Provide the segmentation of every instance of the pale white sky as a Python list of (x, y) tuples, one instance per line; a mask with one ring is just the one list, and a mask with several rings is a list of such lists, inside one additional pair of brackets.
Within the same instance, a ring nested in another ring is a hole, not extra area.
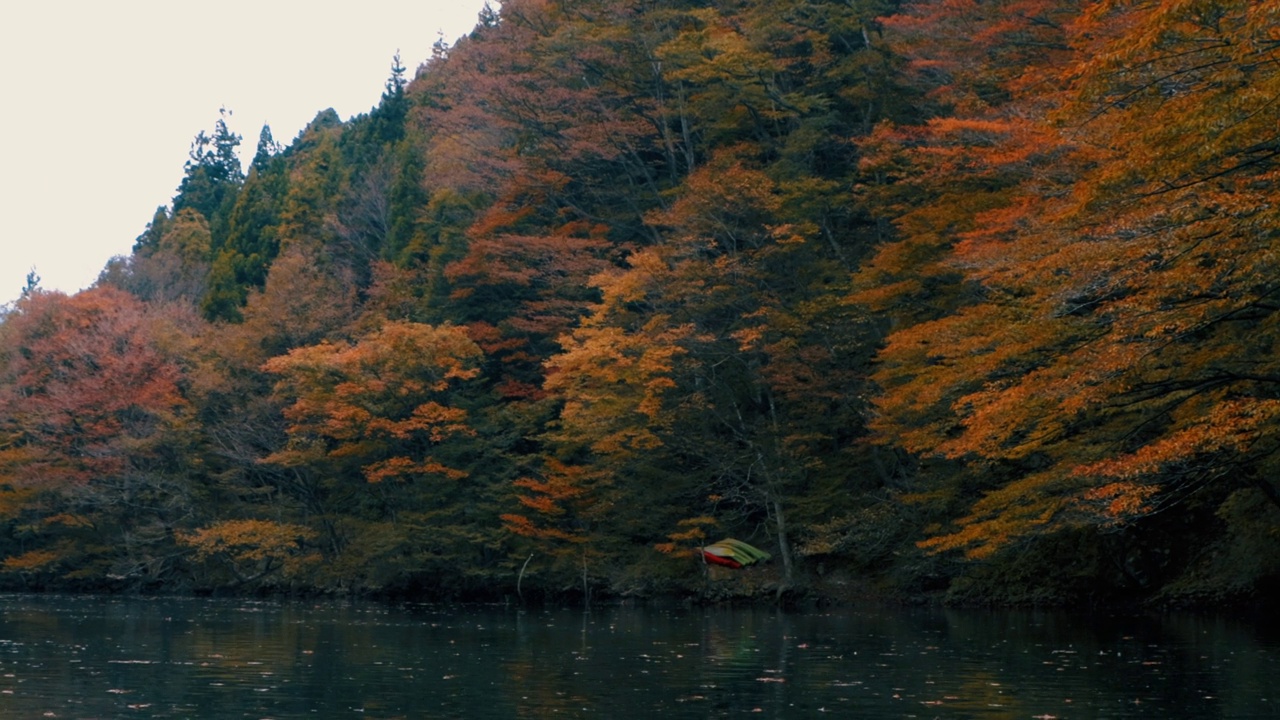
[(318, 111), (332, 106), (344, 120), (370, 110), (378, 101), (397, 49), (411, 76), (442, 32), (450, 44), (473, 27), (484, 0), (366, 0), (360, 3), (299, 2), (295, 0), (115, 0), (7, 0), (0, 5), (0, 277), (0, 304), (16, 299), (32, 266), (42, 278), (41, 287), (73, 293), (90, 285), (111, 256), (127, 254), (158, 206), (169, 203), (180, 181), (192, 140), (200, 130), (211, 130), (223, 105), (233, 112), (229, 127), (243, 136), (242, 162), (248, 166), (263, 122), (270, 123), (275, 139), (286, 146)]

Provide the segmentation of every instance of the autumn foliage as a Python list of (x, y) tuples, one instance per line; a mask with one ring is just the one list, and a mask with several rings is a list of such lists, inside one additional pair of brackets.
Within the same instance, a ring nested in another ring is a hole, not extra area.
[[(971, 101), (955, 103), (954, 115), (900, 136), (919, 138), (887, 163), (924, 164), (942, 177), (969, 184), (985, 173), (981, 203), (905, 206), (900, 217), (904, 238), (886, 247), (867, 275), (869, 300), (886, 303), (884, 278), (899, 286), (895, 296), (921, 298), (895, 264), (911, 249), (954, 288), (930, 309), (888, 337), (877, 378), (883, 388), (877, 433), (914, 451), (942, 455), (999, 478), (976, 496), (963, 516), (921, 544), (932, 550), (964, 548), (971, 557), (990, 557), (1009, 544), (1075, 527), (1176, 527), (1238, 491), (1277, 499), (1271, 467), (1276, 418), (1267, 348), (1274, 316), (1270, 266), (1274, 162), (1274, 58), (1273, 3), (1094, 3), (1085, 11), (1042, 3), (1039, 28), (1054, 28), (1053, 53), (1019, 68), (1003, 67), (1001, 58), (971, 59), (970, 68), (993, 62), (996, 102), (977, 102), (962, 78), (942, 87)], [(946, 10), (988, 32), (1014, 32), (976, 7)], [(924, 68), (948, 62), (923, 43), (915, 52)], [(956, 131), (970, 134), (964, 162), (954, 163)], [(922, 2), (916, 13), (941, 10)]]
[[(1280, 576), (1280, 367), (1277, 363), (1280, 1), (746, 0), (732, 3), (510, 0), (482, 13), (474, 30), (409, 73), (397, 57), (378, 107), (348, 121), (324, 110), (285, 148), (265, 129), (246, 173), (225, 122), (198, 136), (176, 197), (156, 213), (129, 257), (112, 260), (95, 288), (70, 296), (29, 288), (0, 321), (0, 582), (23, 588), (342, 593), (473, 598), (742, 593), (846, 590), (983, 603), (1213, 602), (1254, 598)], [(699, 565), (697, 547), (723, 533), (769, 550), (775, 562), (723, 577)]]

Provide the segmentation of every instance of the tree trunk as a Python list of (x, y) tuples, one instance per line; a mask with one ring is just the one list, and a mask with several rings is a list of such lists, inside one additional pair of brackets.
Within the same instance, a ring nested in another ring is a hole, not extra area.
[(778, 540), (784, 571), (783, 587), (789, 587), (793, 581), (793, 563), (785, 516), (781, 501), (775, 496), (772, 501), (775, 525), (778, 535)]

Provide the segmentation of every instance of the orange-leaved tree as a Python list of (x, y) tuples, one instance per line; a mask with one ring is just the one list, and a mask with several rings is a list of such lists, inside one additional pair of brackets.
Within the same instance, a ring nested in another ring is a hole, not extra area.
[(108, 575), (137, 585), (163, 581), (173, 566), (172, 532), (192, 511), (196, 489), (182, 479), (196, 441), (183, 391), (185, 356), (190, 346), (184, 329), (199, 322), (178, 308), (150, 310), (126, 292), (102, 287), (72, 296), (36, 290), (19, 300), (0, 325), (0, 475), (9, 533), (5, 543), (5, 568), (38, 577), (105, 581)]
[(467, 549), (470, 506), (482, 489), (466, 470), (478, 453), (466, 408), (465, 384), (478, 375), (481, 352), (461, 328), (392, 321), (350, 343), (326, 343), (298, 348), (266, 362), (265, 369), (277, 377), (275, 395), (285, 406), (287, 443), (264, 461), (317, 477), (327, 490), (326, 511), (334, 516), (328, 545), (343, 551), (332, 571), (354, 574), (346, 580), (376, 586), (403, 580), (403, 572), (425, 572), (434, 564), (456, 569), (484, 548)]
[[(1271, 481), (1278, 413), (1275, 370), (1270, 350), (1276, 319), (1274, 175), (1279, 154), (1272, 105), (1280, 84), (1273, 21), (1280, 5), (1274, 2), (1094, 3), (1085, 10), (1067, 2), (1048, 4), (1054, 61), (1003, 74), (991, 67), (989, 92), (954, 101), (957, 113), (911, 133), (926, 139), (909, 150), (903, 168), (944, 168), (935, 179), (993, 177), (983, 202), (949, 203), (942, 189), (899, 213), (903, 241), (889, 245), (869, 267), (869, 302), (919, 296), (920, 278), (949, 276), (953, 292), (926, 312), (904, 317), (882, 353), (878, 429), (889, 442), (962, 461), (987, 481), (957, 522), (925, 543), (931, 549), (963, 548), (971, 557), (985, 557), (1020, 539), (1068, 527), (1110, 528), (1206, 497), (1210, 509), (1234, 492), (1254, 493), (1280, 506), (1280, 497)], [(913, 18), (961, 8), (984, 34), (1008, 26), (975, 5), (915, 3)], [(960, 143), (939, 142), (939, 129), (959, 130)], [(1015, 36), (1000, 30), (995, 40), (1018, 47)]]
[(261, 519), (220, 520), (193, 532), (177, 534), (177, 539), (180, 544), (191, 548), (197, 561), (211, 561), (231, 575), (236, 586), (272, 581), (278, 578), (288, 580), (301, 575), (303, 570), (320, 560), (320, 554), (308, 545), (318, 534), (312, 529), (304, 526)]

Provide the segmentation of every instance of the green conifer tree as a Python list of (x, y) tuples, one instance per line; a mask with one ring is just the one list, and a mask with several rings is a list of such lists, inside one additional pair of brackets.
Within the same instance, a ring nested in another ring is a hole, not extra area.
[(190, 208), (202, 214), (209, 222), (215, 250), (220, 249), (227, 236), (231, 211), (238, 191), (244, 180), (241, 165), (236, 152), (242, 138), (230, 130), (226, 121), (231, 112), (222, 108), (212, 136), (201, 130), (193, 141), (189, 158), (184, 167), (185, 173), (173, 202), (173, 213)]

